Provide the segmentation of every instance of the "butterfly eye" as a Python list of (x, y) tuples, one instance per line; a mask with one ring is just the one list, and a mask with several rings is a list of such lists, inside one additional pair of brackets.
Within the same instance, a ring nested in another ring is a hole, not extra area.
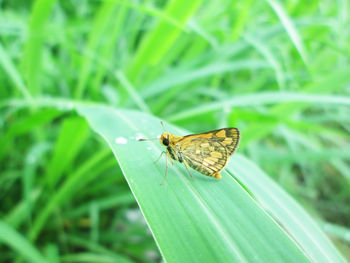
[(169, 139), (167, 138), (163, 138), (163, 142), (162, 140), (163, 145), (168, 146), (169, 144)]

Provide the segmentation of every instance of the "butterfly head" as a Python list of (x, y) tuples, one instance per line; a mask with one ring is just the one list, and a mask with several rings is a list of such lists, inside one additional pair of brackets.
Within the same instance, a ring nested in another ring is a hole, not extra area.
[(165, 132), (160, 136), (159, 140), (161, 145), (163, 145), (167, 147), (168, 146), (169, 146), (172, 136), (173, 135), (167, 132)]

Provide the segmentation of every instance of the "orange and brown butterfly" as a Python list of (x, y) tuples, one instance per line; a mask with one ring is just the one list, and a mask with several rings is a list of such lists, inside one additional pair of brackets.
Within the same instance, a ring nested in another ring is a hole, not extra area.
[(185, 136), (177, 136), (168, 132), (164, 132), (159, 138), (160, 144), (166, 147), (166, 164), (168, 157), (172, 160), (177, 161), (184, 164), (189, 173), (190, 173), (188, 166), (205, 175), (218, 179), (222, 178), (220, 172), (227, 164), (231, 155), (234, 153), (238, 146), (240, 138), (240, 131), (236, 128), (224, 128), (220, 129), (197, 134), (192, 134)]

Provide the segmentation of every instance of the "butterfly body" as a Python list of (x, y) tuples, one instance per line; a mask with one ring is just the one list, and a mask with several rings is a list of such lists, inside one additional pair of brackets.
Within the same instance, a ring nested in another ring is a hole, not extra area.
[(239, 130), (236, 128), (225, 128), (198, 134), (193, 134), (181, 137), (165, 132), (159, 137), (160, 144), (166, 147), (166, 156), (173, 160), (185, 164), (186, 168), (190, 167), (205, 175), (217, 178), (218, 179), (222, 178), (220, 172), (226, 165), (230, 157), (234, 152), (237, 149), (240, 137)]

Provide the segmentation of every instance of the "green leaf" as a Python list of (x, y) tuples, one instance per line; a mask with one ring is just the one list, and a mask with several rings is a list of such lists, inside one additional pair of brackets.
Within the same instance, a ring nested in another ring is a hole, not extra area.
[(44, 47), (44, 40), (48, 33), (47, 30), (48, 20), (56, 0), (36, 0), (33, 5), (29, 26), (29, 36), (25, 48), (23, 59), (24, 74), (27, 82), (29, 92), (33, 95), (41, 94), (41, 87), (39, 84), (39, 77), (42, 71), (42, 58)]
[(7, 55), (6, 51), (0, 43), (0, 66), (3, 70), (8, 76), (9, 79), (20, 92), (23, 96), (25, 98), (30, 101), (32, 98), (27, 88), (24, 83), (22, 78), (13, 62), (9, 56)]
[[(31, 132), (41, 126), (50, 122), (62, 114), (62, 112), (51, 108), (47, 108), (49, 109), (45, 109), (31, 113), (29, 116), (21, 116), (16, 118), (15, 121), (11, 121), (6, 120), (6, 126), (9, 129), (4, 133), (0, 135), (0, 143), (1, 147), (0, 150), (0, 161), (2, 159), (11, 148), (11, 147), (15, 147), (15, 141), (17, 137)], [(25, 100), (28, 106), (31, 107), (31, 101)]]
[(56, 143), (53, 156), (47, 167), (47, 173), (49, 176), (47, 177), (48, 183), (50, 187), (54, 187), (61, 178), (66, 169), (68, 169), (73, 162), (87, 138), (88, 134), (88, 127), (84, 119), (74, 117), (72, 118), (66, 118), (63, 123), (60, 132), (58, 139)]
[[(262, 93), (253, 94), (245, 95), (239, 95), (228, 99), (223, 101), (208, 103), (204, 105), (200, 105), (194, 108), (180, 112), (170, 116), (168, 119), (172, 121), (176, 121), (196, 116), (205, 113), (211, 112), (222, 109), (225, 107), (251, 107), (253, 106), (269, 104), (285, 102), (301, 102), (312, 103), (318, 105), (322, 104), (325, 105), (329, 104), (338, 106), (341, 105), (350, 106), (350, 99), (347, 97), (336, 95), (323, 95), (307, 93), (287, 92), (264, 92)], [(281, 104), (287, 106), (291, 106), (287, 104)]]
[[(176, 40), (182, 31), (179, 27), (169, 23), (168, 20), (162, 19), (153, 30), (149, 32), (136, 52), (134, 60), (128, 72), (128, 76), (132, 81), (137, 78), (145, 67), (146, 66), (154, 66), (160, 61), (166, 52), (170, 50)], [(189, 19), (194, 15), (202, 1), (200, 0), (191, 1), (181, 0), (170, 1), (165, 10), (164, 15), (170, 19), (176, 21), (177, 25), (184, 26)]]
[(295, 26), (294, 25), (292, 20), (278, 1), (274, 0), (267, 0), (267, 1), (273, 9), (279, 18), (288, 35), (298, 51), (302, 59), (307, 66), (308, 62), (308, 59), (306, 49), (304, 45), (303, 41)]
[(46, 261), (40, 253), (19, 233), (14, 229), (7, 224), (0, 220), (0, 244), (4, 243), (19, 253), (31, 262), (46, 262)]
[(241, 155), (237, 155), (228, 165), (227, 170), (245, 186), (263, 206), (283, 227), (306, 252), (313, 262), (345, 262), (345, 260), (339, 253), (323, 232), (320, 229), (314, 220), (308, 215), (304, 209), (275, 183), (262, 171), (250, 161)]
[[(110, 1), (105, 1), (100, 7), (94, 19), (94, 23), (90, 32), (89, 37), (88, 43), (86, 49), (86, 53), (91, 54), (96, 54), (100, 53), (99, 44), (108, 30), (108, 24), (115, 14), (115, 7), (117, 3)], [(87, 86), (88, 81), (92, 74), (91, 70), (94, 63), (95, 63), (91, 57), (92, 56), (82, 56), (82, 65), (80, 70), (79, 77), (78, 85), (76, 91), (76, 97), (79, 98), (82, 96)]]
[(58, 207), (64, 204), (78, 191), (94, 177), (99, 175), (96, 173), (91, 173), (91, 171), (97, 172), (96, 171), (101, 162), (108, 156), (109, 152), (105, 150), (98, 151), (82, 164), (75, 172), (70, 175), (60, 188), (57, 188), (56, 191), (47, 202), (44, 207), (40, 208), (38, 213), (29, 232), (29, 237), (31, 240), (35, 240), (47, 221), (52, 212)]
[[(164, 258), (168, 262), (189, 262), (193, 261), (212, 262), (310, 262), (307, 257), (290, 237), (251, 197), (226, 171), (222, 180), (216, 180), (202, 175), (192, 170), (194, 181), (187, 174), (186, 169), (179, 164), (174, 164), (169, 171), (164, 185), (160, 185), (164, 175), (165, 167), (164, 161), (153, 164), (161, 152), (160, 145), (156, 142), (137, 142), (137, 136), (148, 137), (154, 137), (162, 132), (159, 120), (146, 114), (134, 111), (118, 110), (101, 106), (77, 106), (78, 112), (86, 117), (92, 128), (106, 140), (114, 153), (155, 239)], [(185, 133), (167, 125), (165, 126), (180, 135)]]

